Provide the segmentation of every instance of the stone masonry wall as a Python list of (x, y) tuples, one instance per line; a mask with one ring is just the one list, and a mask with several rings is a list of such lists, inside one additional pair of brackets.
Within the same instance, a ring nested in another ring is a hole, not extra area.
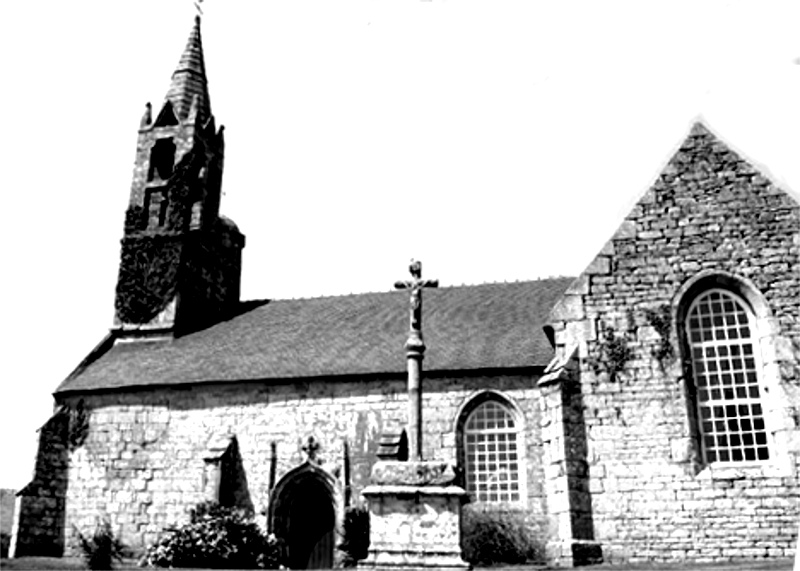
[[(797, 471), (800, 400), (800, 205), (698, 123), (657, 180), (625, 219), (617, 233), (568, 291), (551, 315), (560, 359), (576, 348), (579, 354), (595, 537), (602, 545), (606, 561), (683, 560), (708, 561), (793, 555), (800, 512)], [(703, 465), (697, 440), (690, 378), (681, 342), (680, 303), (691, 284), (737, 288), (756, 314), (766, 421), (774, 442), (769, 462)]]
[[(407, 404), (404, 379), (349, 381), (322, 380), (287, 384), (244, 383), (165, 388), (82, 396), (89, 416), (89, 429), (84, 443), (71, 454), (69, 465), (69, 487), (66, 513), (68, 549), (74, 547), (71, 529), (92, 530), (98, 517), (107, 517), (125, 544), (139, 551), (153, 541), (164, 527), (186, 521), (188, 509), (206, 498), (209, 482), (204, 460), (226, 436), (236, 436), (245, 491), (257, 514), (267, 514), (270, 490), (286, 473), (306, 460), (302, 448), (311, 434), (322, 445), (318, 454), (323, 468), (333, 475), (340, 486), (344, 487), (344, 441), (349, 443), (352, 496), (355, 503), (368, 481), (381, 433), (394, 430), (405, 422)], [(426, 458), (456, 461), (455, 428), (459, 411), (486, 387), (499, 392), (525, 412), (529, 509), (540, 517), (543, 511), (540, 466), (537, 457), (539, 442), (536, 380), (528, 375), (487, 377), (427, 379), (423, 400)], [(273, 442), (275, 450), (274, 480), (271, 476)]]
[(67, 409), (61, 408), (40, 428), (37, 458), (32, 481), (18, 492), (17, 504), (11, 550), (14, 557), (34, 555), (60, 557), (64, 551), (64, 510), (66, 498), (67, 482), (69, 433), (71, 416)]

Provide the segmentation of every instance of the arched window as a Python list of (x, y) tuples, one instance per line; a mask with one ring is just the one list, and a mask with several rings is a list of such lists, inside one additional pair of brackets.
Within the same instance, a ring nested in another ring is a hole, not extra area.
[(728, 289), (719, 288), (704, 289), (691, 301), (685, 314), (684, 326), (693, 380), (699, 441), (705, 463), (726, 463), (769, 460), (770, 456), (762, 399), (761, 371), (757, 338), (754, 334), (754, 317), (746, 301)]
[(495, 398), (488, 398), (467, 412), (461, 430), (466, 491), (470, 493), (475, 501), (489, 503), (517, 503), (523, 501), (524, 475), (520, 437), (520, 427), (517, 417), (506, 404)]

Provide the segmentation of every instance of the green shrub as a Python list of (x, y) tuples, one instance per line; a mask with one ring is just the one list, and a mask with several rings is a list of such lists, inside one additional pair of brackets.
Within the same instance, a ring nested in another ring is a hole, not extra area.
[(87, 566), (92, 570), (108, 570), (113, 569), (114, 559), (122, 561), (124, 548), (112, 531), (110, 523), (104, 519), (99, 522), (91, 538), (87, 538), (76, 528), (78, 538)]
[(162, 567), (191, 567), (251, 569), (262, 568), (277, 569), (282, 561), (283, 546), (281, 541), (271, 535), (265, 535), (253, 520), (242, 510), (220, 506), (214, 503), (207, 502), (200, 504), (191, 511), (189, 523), (177, 529), (168, 529), (163, 537), (148, 549), (144, 559), (148, 565)]
[(358, 506), (350, 507), (345, 510), (343, 526), (343, 540), (339, 548), (344, 553), (343, 566), (348, 567), (355, 567), (358, 561), (367, 558), (370, 541), (369, 538), (369, 511), (364, 507)]
[(518, 511), (501, 511), (484, 509), (468, 506), (463, 512), (461, 545), (464, 559), (473, 565), (484, 566), (499, 564), (517, 564), (542, 560), (542, 551), (538, 543), (538, 539), (534, 537), (526, 524), (524, 514)]

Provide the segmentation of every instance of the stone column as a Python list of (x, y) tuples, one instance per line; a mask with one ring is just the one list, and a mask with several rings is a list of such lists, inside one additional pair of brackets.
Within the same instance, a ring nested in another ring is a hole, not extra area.
[(407, 366), (408, 414), (408, 424), (410, 432), (409, 456), (412, 460), (421, 461), (423, 452), (422, 394), (421, 378), (422, 362), (424, 356), (425, 346), (421, 338), (412, 335), (406, 343), (407, 357)]

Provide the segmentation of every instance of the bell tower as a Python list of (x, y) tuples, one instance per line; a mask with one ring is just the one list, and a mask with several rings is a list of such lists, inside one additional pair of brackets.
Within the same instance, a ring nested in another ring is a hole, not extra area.
[(219, 215), (224, 152), (223, 126), (217, 129), (211, 109), (204, 60), (199, 16), (197, 16), (163, 104), (155, 116), (148, 102), (140, 124), (129, 204), (126, 213), (116, 294), (114, 326), (121, 339), (151, 338), (176, 335), (212, 324), (231, 310), (239, 302), (241, 254), (245, 239), (233, 222)]

